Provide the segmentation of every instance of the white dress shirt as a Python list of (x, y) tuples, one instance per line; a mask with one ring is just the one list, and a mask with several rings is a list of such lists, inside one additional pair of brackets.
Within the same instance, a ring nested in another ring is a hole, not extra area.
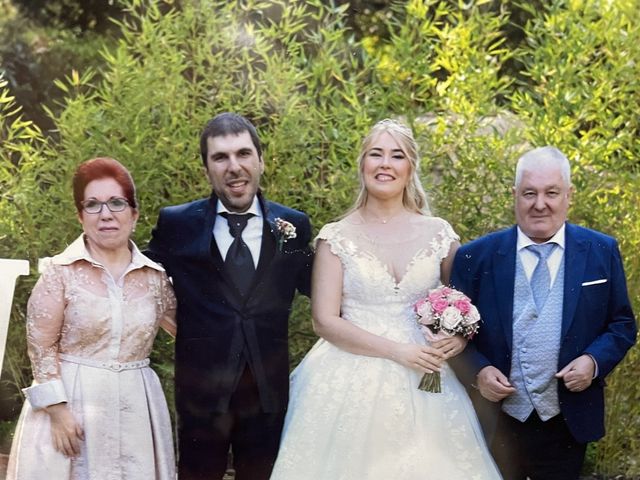
[[(242, 213), (251, 213), (255, 215), (249, 219), (246, 226), (241, 235), (242, 239), (248, 247), (251, 253), (254, 265), (257, 269), (261, 249), (263, 225), (263, 216), (257, 196), (254, 196), (253, 202), (247, 211)], [(224, 261), (228, 251), (234, 239), (230, 233), (227, 219), (219, 214), (223, 212), (234, 213), (228, 210), (219, 199), (217, 202), (217, 214), (213, 229), (213, 233), (217, 246)]]
[[(542, 244), (551, 243), (555, 243), (558, 245), (547, 259), (547, 264), (550, 275), (550, 288), (552, 287), (556, 278), (562, 260), (563, 260), (565, 248), (565, 224), (563, 224), (553, 237)], [(537, 264), (539, 257), (534, 253), (525, 247), (535, 244), (530, 238), (525, 235), (518, 225), (517, 230), (517, 251), (520, 259), (523, 265), (526, 277), (530, 281), (534, 270)]]

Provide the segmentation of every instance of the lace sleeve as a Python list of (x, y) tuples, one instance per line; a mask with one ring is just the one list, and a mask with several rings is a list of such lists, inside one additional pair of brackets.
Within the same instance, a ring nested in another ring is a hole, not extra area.
[(27, 336), (28, 352), (32, 365), (34, 380), (39, 384), (55, 378), (59, 378), (58, 348), (63, 322), (65, 304), (64, 297), (64, 284), (59, 268), (48, 263), (43, 265), (44, 269), (32, 292), (27, 305)]
[(42, 264), (43, 268), (42, 274), (32, 292), (27, 305), (27, 341), (28, 353), (31, 361), (35, 385), (24, 390), (33, 407), (39, 408), (66, 400), (60, 378), (58, 352), (59, 342), (64, 321), (65, 299), (65, 291), (61, 268), (45, 260)]
[(175, 337), (177, 329), (176, 318), (176, 312), (177, 304), (175, 295), (171, 284), (166, 274), (162, 271), (160, 281), (160, 326), (166, 331), (174, 337)]
[(438, 235), (439, 244), (438, 248), (439, 254), (441, 260), (448, 256), (451, 246), (451, 244), (459, 240), (459, 236), (455, 232), (449, 223), (445, 220), (440, 218), (441, 225), (441, 229)]
[(330, 223), (323, 226), (314, 240), (314, 247), (317, 246), (318, 241), (322, 240), (326, 241), (329, 246), (332, 253), (337, 256), (343, 261), (347, 259), (349, 255), (349, 243), (343, 235), (341, 231), (340, 225), (337, 221), (336, 223)]

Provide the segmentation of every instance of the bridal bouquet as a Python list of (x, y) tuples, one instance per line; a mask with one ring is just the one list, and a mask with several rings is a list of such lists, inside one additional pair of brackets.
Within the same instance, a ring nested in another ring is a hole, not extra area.
[[(477, 332), (479, 328), (480, 316), (477, 309), (466, 295), (459, 291), (445, 286), (441, 286), (428, 292), (426, 298), (420, 299), (414, 306), (418, 323), (427, 328), (434, 334), (442, 334), (447, 337), (459, 334), (470, 340)], [(436, 393), (441, 393), (440, 372), (432, 372), (424, 375), (418, 388), (424, 391)]]

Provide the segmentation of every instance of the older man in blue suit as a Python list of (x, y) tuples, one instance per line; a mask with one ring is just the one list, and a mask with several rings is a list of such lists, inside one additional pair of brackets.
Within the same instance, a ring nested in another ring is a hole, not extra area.
[(469, 295), (481, 314), (483, 322), (480, 332), (453, 363), (462, 381), (477, 389), (472, 395), (496, 460), (505, 479), (564, 480), (578, 478), (583, 463), (586, 444), (604, 436), (604, 380), (635, 342), (637, 328), (628, 296), (621, 258), (615, 238), (566, 222), (572, 190), (569, 162), (555, 147), (542, 147), (526, 153), (518, 161), (514, 189), (516, 226), (484, 236), (461, 247), (455, 257), (451, 284)]

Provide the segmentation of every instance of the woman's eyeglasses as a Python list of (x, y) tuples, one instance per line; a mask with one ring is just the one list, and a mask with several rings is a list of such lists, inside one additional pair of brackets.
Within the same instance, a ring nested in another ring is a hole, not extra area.
[(115, 197), (103, 202), (94, 199), (86, 200), (81, 203), (84, 211), (89, 214), (97, 214), (101, 212), (104, 205), (112, 212), (120, 212), (124, 210), (129, 205), (128, 201), (124, 198), (119, 197)]

